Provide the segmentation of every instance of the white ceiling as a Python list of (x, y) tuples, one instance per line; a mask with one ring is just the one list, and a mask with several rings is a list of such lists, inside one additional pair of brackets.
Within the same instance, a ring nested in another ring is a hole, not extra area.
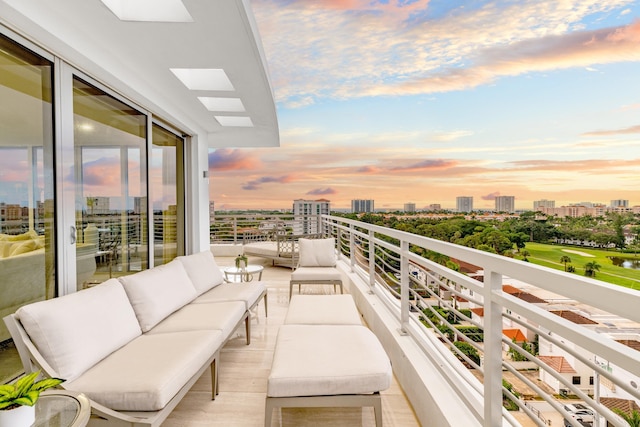
[[(266, 63), (260, 39), (248, 0), (182, 0), (195, 22), (185, 23), (169, 23), (121, 21), (99, 0), (0, 0), (0, 22), (94, 78), (186, 132), (206, 139), (210, 147), (254, 147), (279, 145), (279, 134), (275, 106)], [(171, 73), (170, 68), (223, 68), (236, 91), (191, 91)], [(208, 110), (197, 96), (239, 98), (247, 111), (235, 113), (221, 113)], [(215, 120), (214, 115), (248, 116), (255, 127), (223, 127)]]

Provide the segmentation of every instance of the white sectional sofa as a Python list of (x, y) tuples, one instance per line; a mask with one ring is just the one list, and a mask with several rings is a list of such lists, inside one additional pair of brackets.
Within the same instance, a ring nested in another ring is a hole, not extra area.
[(87, 394), (92, 404), (92, 424), (107, 421), (114, 425), (145, 426), (159, 426), (206, 369), (211, 366), (213, 400), (217, 392), (217, 361), (220, 350), (242, 322), (246, 323), (247, 344), (251, 343), (249, 311), (263, 298), (266, 304), (266, 288), (263, 282), (241, 283), (224, 283), (222, 274), (211, 253), (205, 252), (178, 258), (164, 265), (117, 279), (111, 279), (94, 287), (65, 296), (24, 306), (4, 319), (19, 350), (26, 372), (41, 369), (47, 376), (64, 378), (63, 388)]

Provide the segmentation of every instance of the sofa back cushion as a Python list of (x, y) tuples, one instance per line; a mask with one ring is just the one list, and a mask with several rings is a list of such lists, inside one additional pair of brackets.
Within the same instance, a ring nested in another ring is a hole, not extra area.
[(104, 358), (140, 335), (141, 331), (134, 312), (121, 283), (114, 278), (94, 287), (57, 298), (26, 305), (17, 310), (17, 315), (25, 330), (42, 355), (61, 378), (71, 381)]
[(202, 252), (186, 256), (182, 256), (177, 258), (183, 265), (198, 295), (200, 295), (216, 286), (220, 285), (224, 282), (223, 273), (217, 264), (211, 251), (207, 250)]
[(196, 291), (181, 262), (175, 259), (171, 262), (134, 274), (118, 278), (123, 284), (141, 328), (143, 332), (147, 332), (165, 318), (194, 299), (197, 295)]
[(299, 238), (299, 267), (333, 267), (336, 265), (335, 244), (335, 238), (317, 239), (311, 239)]

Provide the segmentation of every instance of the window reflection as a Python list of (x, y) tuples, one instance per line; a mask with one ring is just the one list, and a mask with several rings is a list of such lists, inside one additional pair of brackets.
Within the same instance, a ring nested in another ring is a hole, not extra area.
[(76, 226), (78, 234), (76, 248), (77, 283), (79, 289), (99, 283), (109, 278), (133, 273), (148, 268), (147, 218), (146, 145), (146, 115), (138, 111), (78, 78), (74, 78), (74, 131), (75, 161), (74, 180), (76, 184)]
[[(0, 302), (0, 318), (14, 312), (23, 305), (55, 296), (53, 208), (53, 152), (52, 121), (52, 63), (19, 45), (0, 34)], [(0, 384), (16, 377), (23, 369), (4, 323), (0, 320)]]

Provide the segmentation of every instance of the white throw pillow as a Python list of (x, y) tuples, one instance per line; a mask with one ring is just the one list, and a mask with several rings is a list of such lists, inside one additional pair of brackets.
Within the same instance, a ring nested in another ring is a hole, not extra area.
[(122, 283), (132, 305), (141, 328), (143, 332), (147, 332), (166, 317), (191, 301), (197, 296), (196, 290), (185, 270), (182, 263), (174, 259), (170, 262), (129, 276), (123, 276), (119, 278)]
[(177, 258), (183, 265), (198, 295), (200, 295), (216, 286), (221, 285), (224, 281), (223, 273), (216, 262), (211, 251), (207, 250), (202, 252), (186, 256), (181, 256)]
[(110, 279), (100, 285), (68, 295), (23, 306), (17, 311), (17, 315), (27, 333), (42, 355), (61, 378), (72, 381), (98, 362), (142, 334), (132, 307), (121, 283), (115, 279)]
[(332, 267), (336, 265), (335, 244), (335, 238), (319, 239), (307, 239), (301, 238), (299, 241), (299, 267)]

